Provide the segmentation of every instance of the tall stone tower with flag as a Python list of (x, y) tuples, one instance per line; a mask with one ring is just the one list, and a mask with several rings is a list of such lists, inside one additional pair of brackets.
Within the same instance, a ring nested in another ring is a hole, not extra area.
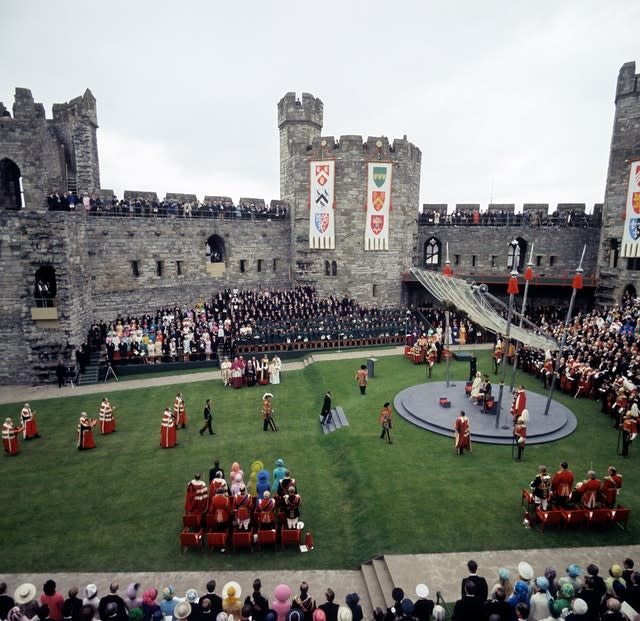
[(323, 103), (305, 92), (299, 100), (294, 93), (287, 93), (278, 104), (278, 118), (280, 134), (280, 176), (281, 198), (290, 204), (292, 212), (291, 235), (291, 257), (292, 283), (299, 285), (314, 285), (321, 294), (356, 297), (363, 304), (382, 305), (402, 300), (402, 274), (411, 267), (417, 241), (416, 223), (419, 201), (421, 151), (405, 138), (392, 140), (382, 136), (367, 137), (349, 135), (336, 138), (323, 134)]
[(619, 303), (625, 293), (635, 297), (640, 294), (640, 75), (636, 74), (635, 61), (623, 64), (618, 76), (615, 99), (615, 113), (603, 211), (603, 222), (598, 261), (599, 268), (596, 301), (603, 304)]

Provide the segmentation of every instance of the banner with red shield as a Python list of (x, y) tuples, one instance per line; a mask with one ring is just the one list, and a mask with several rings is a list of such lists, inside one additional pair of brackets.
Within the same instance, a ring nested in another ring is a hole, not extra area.
[(392, 162), (368, 162), (365, 235), (364, 246), (365, 250), (388, 250), (389, 226), (391, 203), (391, 192)]
[(620, 252), (620, 256), (624, 258), (631, 258), (640, 257), (640, 160), (635, 160), (630, 163), (629, 179), (627, 191), (627, 197), (624, 214), (625, 214), (625, 223)]
[(335, 160), (330, 160), (310, 161), (309, 229), (309, 247), (315, 249), (335, 249)]

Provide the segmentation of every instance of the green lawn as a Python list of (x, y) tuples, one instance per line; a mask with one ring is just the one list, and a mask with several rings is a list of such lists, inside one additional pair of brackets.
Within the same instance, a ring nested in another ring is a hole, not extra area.
[[(104, 391), (117, 406), (118, 432), (104, 438), (96, 434), (97, 449), (83, 453), (75, 449), (75, 428), (81, 410), (96, 418), (101, 396), (85, 396), (34, 402), (42, 439), (21, 444), (22, 453), (16, 457), (1, 456), (3, 478), (0, 527), (7, 535), (2, 554), (3, 572), (190, 570), (217, 568), (249, 569), (350, 568), (378, 553), (414, 553), (521, 548), (635, 544), (640, 541), (634, 512), (627, 532), (615, 527), (602, 532), (583, 530), (565, 532), (523, 530), (519, 491), (532, 479), (540, 462), (554, 470), (563, 458), (580, 478), (591, 465), (600, 476), (613, 463), (626, 476), (621, 501), (635, 511), (639, 508), (640, 483), (630, 467), (639, 457), (624, 461), (616, 456), (617, 433), (595, 403), (557, 395), (579, 418), (578, 432), (560, 442), (527, 447), (523, 464), (511, 461), (511, 448), (476, 444), (472, 454), (461, 459), (454, 454), (453, 441), (419, 429), (395, 416), (391, 446), (379, 440), (378, 414), (382, 404), (404, 388), (425, 380), (425, 369), (398, 357), (380, 358), (365, 397), (360, 395), (353, 376), (362, 359), (315, 363), (301, 371), (283, 373), (283, 384), (270, 388), (280, 432), (263, 433), (260, 410), (263, 388), (224, 389), (219, 381), (115, 392)], [(248, 475), (252, 461), (259, 459), (271, 470), (275, 459), (282, 457), (299, 483), (305, 529), (313, 533), (316, 548), (312, 554), (300, 554), (292, 549), (281, 552), (199, 554), (189, 551), (181, 557), (178, 539), (186, 484), (197, 470), (206, 475), (216, 456), (227, 471), (237, 459)], [(189, 417), (188, 429), (178, 431), (178, 446), (171, 450), (159, 449), (160, 418), (165, 405), (171, 404), (178, 389), (184, 393)], [(324, 437), (317, 420), (324, 391), (329, 388), (349, 419), (350, 426)], [(213, 400), (215, 437), (199, 436), (204, 399)], [(468, 364), (452, 363), (452, 379), (467, 379)], [(519, 376), (529, 391), (542, 391), (542, 385), (528, 376)], [(0, 406), (0, 415), (18, 417), (19, 405)], [(490, 369), (489, 352), (479, 352), (479, 369)], [(435, 369), (433, 380), (444, 380), (444, 363)]]

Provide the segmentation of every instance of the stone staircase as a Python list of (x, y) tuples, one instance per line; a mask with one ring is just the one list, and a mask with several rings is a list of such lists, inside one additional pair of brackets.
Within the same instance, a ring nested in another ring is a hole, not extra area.
[(327, 434), (341, 428), (349, 425), (348, 421), (344, 412), (340, 406), (331, 409), (331, 418), (328, 423), (322, 424), (322, 418), (319, 414), (319, 420), (324, 434)]
[(95, 384), (104, 380), (104, 373), (100, 377), (101, 369), (101, 364), (102, 356), (101, 352), (91, 352), (89, 362), (85, 367), (84, 373), (80, 373), (78, 384), (79, 386)]

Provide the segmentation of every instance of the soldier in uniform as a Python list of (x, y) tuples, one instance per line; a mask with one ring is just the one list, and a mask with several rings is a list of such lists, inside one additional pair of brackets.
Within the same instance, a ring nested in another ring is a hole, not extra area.
[(516, 421), (513, 432), (514, 440), (516, 443), (518, 451), (516, 461), (521, 462), (524, 451), (526, 443), (527, 428), (525, 419), (521, 416)]
[(637, 435), (637, 423), (630, 409), (625, 416), (622, 425), (622, 456), (626, 458), (629, 456), (630, 445)]
[(274, 420), (273, 419), (273, 409), (271, 403), (271, 398), (274, 396), (270, 393), (265, 393), (263, 396), (262, 409), (263, 427), (263, 431), (268, 431), (269, 427), (274, 431), (278, 431)]
[(387, 438), (387, 441), (390, 445), (392, 442), (390, 435), (390, 431), (392, 424), (392, 411), (389, 402), (386, 402), (381, 410), (379, 419), (381, 427), (381, 433), (380, 438), (382, 439)]
[(297, 526), (300, 513), (299, 510), (301, 499), (297, 493), (295, 487), (289, 487), (287, 495), (283, 499), (283, 503), (288, 529), (295, 529)]
[(609, 508), (615, 508), (619, 491), (621, 489), (623, 481), (621, 475), (617, 473), (617, 469), (613, 466), (609, 466), (607, 475), (602, 482), (601, 492), (604, 505)]

